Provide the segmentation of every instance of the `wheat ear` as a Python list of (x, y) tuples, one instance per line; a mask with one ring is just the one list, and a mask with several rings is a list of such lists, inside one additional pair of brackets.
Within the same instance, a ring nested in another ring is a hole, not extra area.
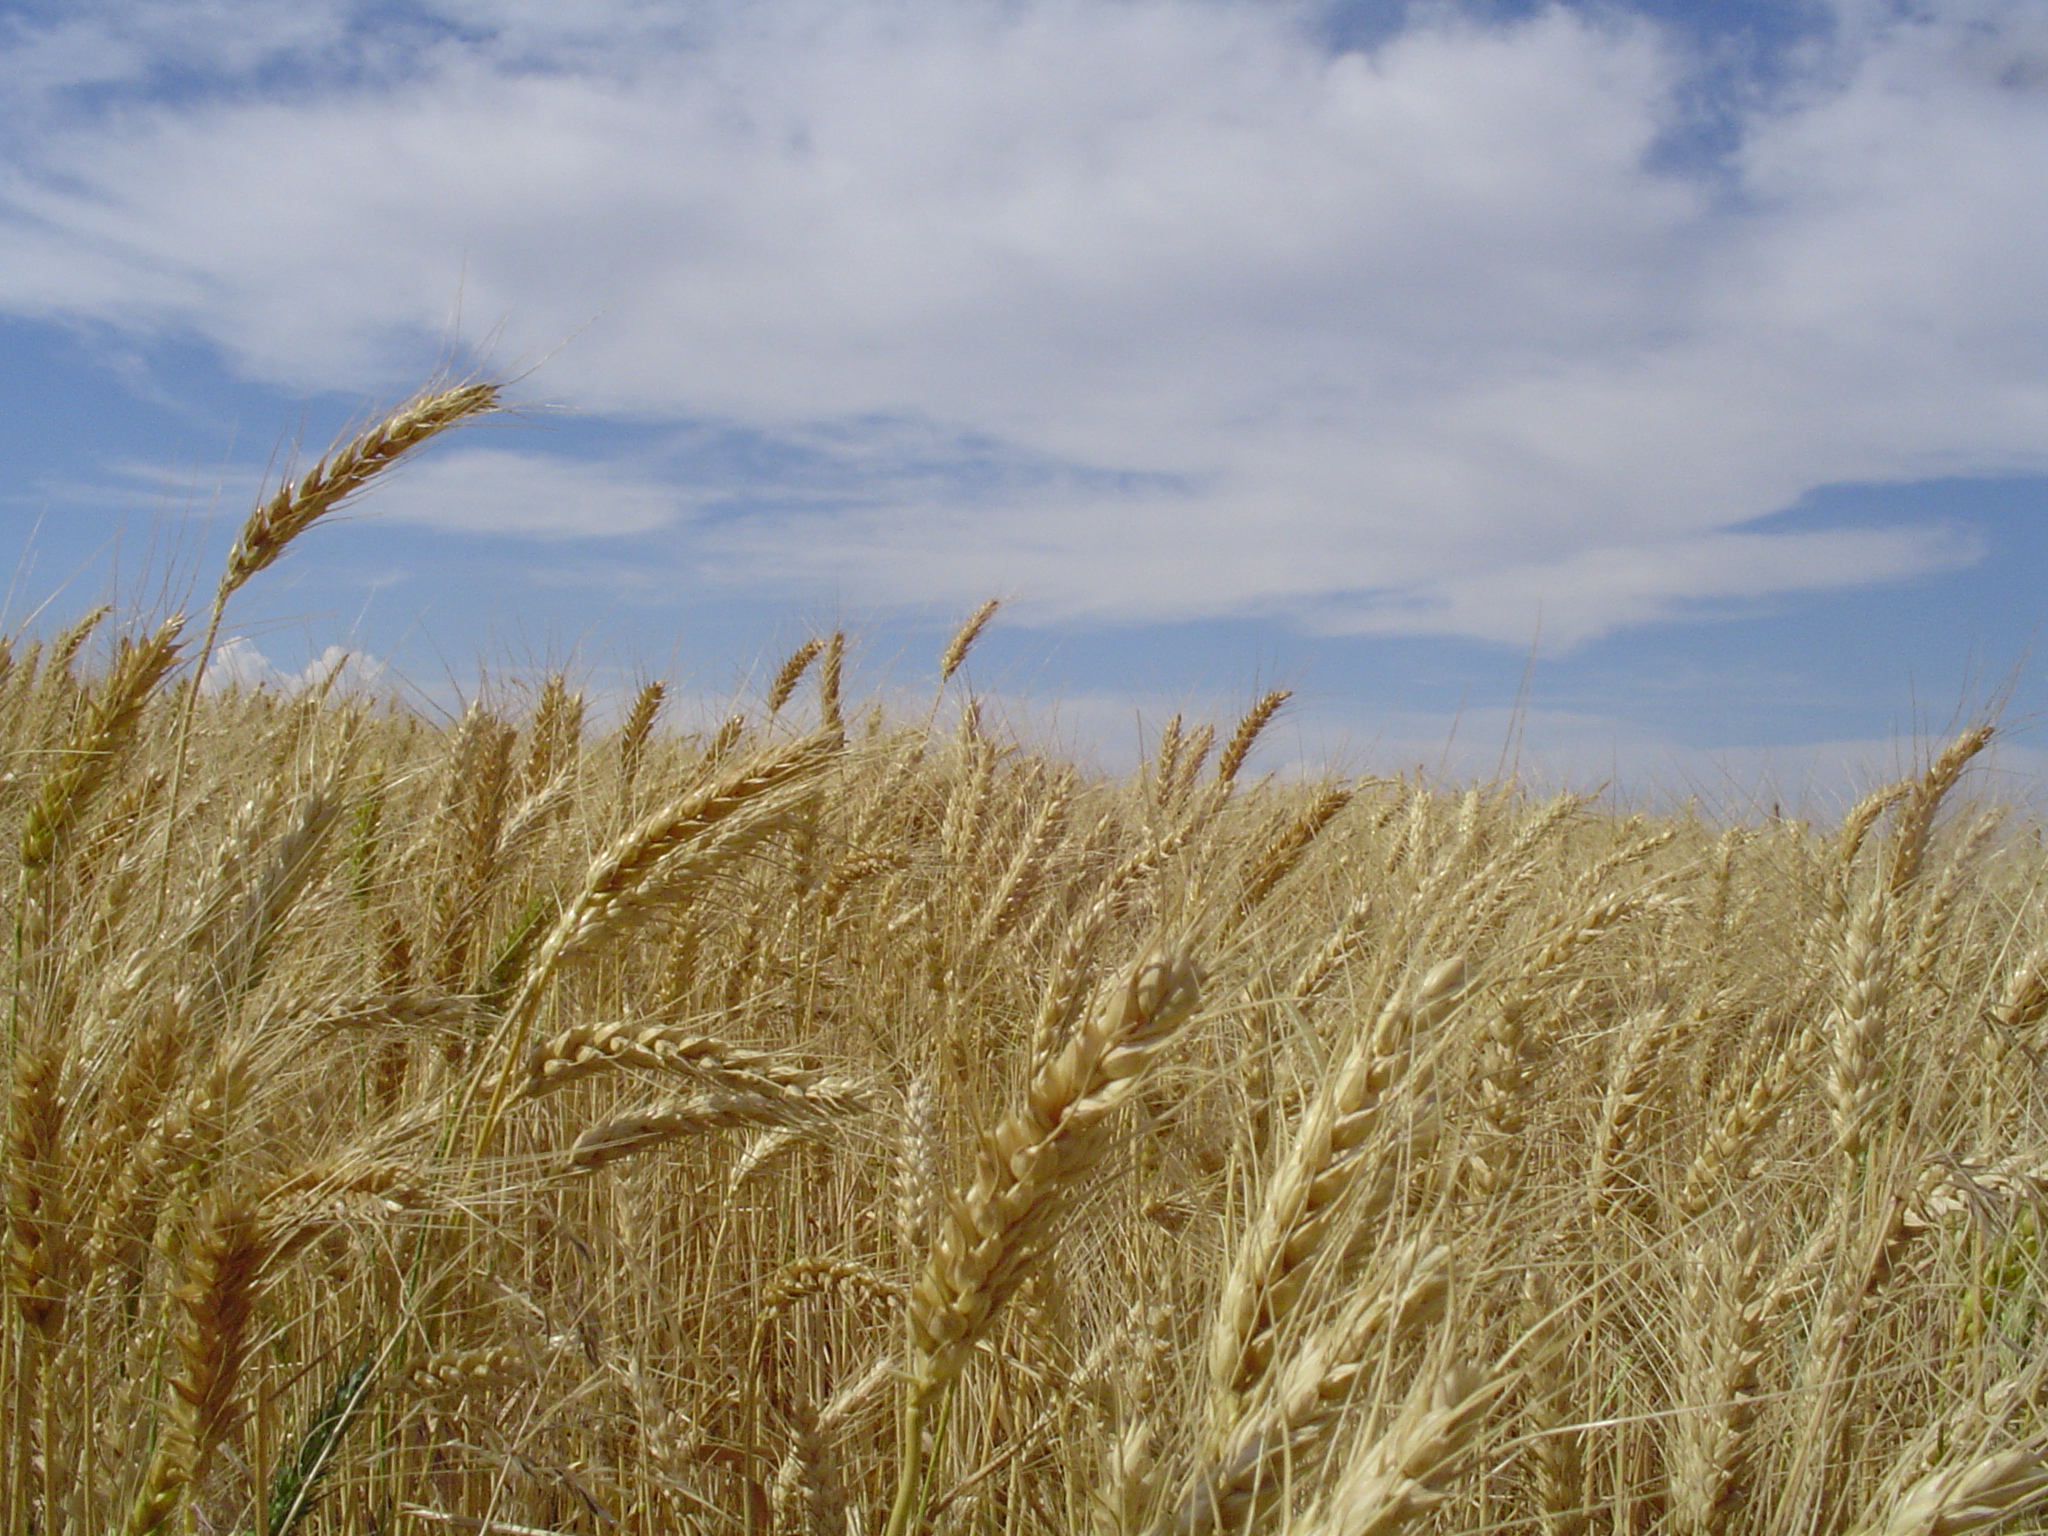
[(1206, 1445), (1173, 1510), (1152, 1525), (1152, 1536), (1201, 1536), (1261, 1528), (1293, 1478), (1301, 1478), (1343, 1412), (1358, 1398), (1373, 1358), (1393, 1351), (1442, 1318), (1449, 1296), (1449, 1247), (1413, 1238), (1400, 1246), (1378, 1285), (1364, 1289), (1334, 1321), (1298, 1349), (1280, 1372), (1269, 1399), (1225, 1428)]
[(991, 622), (1001, 605), (1001, 599), (990, 599), (982, 604), (956, 632), (942, 655), (940, 669), (940, 683), (942, 687), (955, 674), (986, 627)]
[(1243, 861), (1234, 917), (1240, 921), (1254, 913), (1297, 866), (1333, 820), (1349, 805), (1356, 792), (1350, 785), (1331, 785), (1317, 791), (1306, 807), (1252, 845), (1253, 851)]
[(956, 1198), (908, 1298), (909, 1365), (896, 1500), (888, 1536), (903, 1536), (910, 1526), (921, 1480), (923, 1430), (928, 1409), (959, 1375), (973, 1347), (1057, 1236), (1059, 1224), (1079, 1186), (1109, 1146), (1109, 1121), (1196, 1008), (1201, 990), (1198, 968), (1182, 953), (1160, 951), (1133, 968), (1032, 1078), (1021, 1107), (984, 1137), (975, 1178), (964, 1197)]
[(861, 1111), (867, 1106), (859, 1083), (828, 1079), (804, 1088), (780, 1088), (737, 1080), (729, 1085), (705, 1090), (689, 1098), (612, 1117), (582, 1132), (569, 1150), (570, 1173), (582, 1173), (687, 1136), (743, 1127), (818, 1127), (832, 1119)]
[(921, 1072), (911, 1083), (903, 1095), (894, 1170), (895, 1220), (897, 1241), (905, 1255), (922, 1251), (932, 1234), (940, 1185), (939, 1107), (931, 1075)]
[(15, 1059), (7, 1141), (8, 1288), (26, 1324), (47, 1340), (59, 1333), (74, 1275), (70, 1193), (61, 1174), (66, 1104), (60, 1088), (67, 1057), (62, 1035), (54, 1035), (47, 1043), (21, 1049)]
[(618, 745), (622, 796), (630, 800), (655, 722), (666, 698), (666, 683), (655, 679), (639, 689), (621, 730)]
[[(168, 827), (177, 823), (184, 771), (202, 682), (212, 657), (229, 599), (245, 584), (273, 564), (296, 538), (418, 447), (457, 424), (499, 409), (501, 391), (496, 384), (475, 381), (420, 393), (322, 458), (303, 476), (287, 482), (251, 512), (232, 547), (213, 601), (207, 629), (188, 688), (170, 776)], [(167, 893), (167, 885), (159, 890), (159, 909)], [(166, 857), (164, 878), (167, 883), (171, 861)]]
[(1313, 1536), (1390, 1536), (1442, 1502), (1467, 1459), (1486, 1412), (1503, 1383), (1470, 1366), (1451, 1366), (1413, 1392), (1393, 1426), (1361, 1455), (1333, 1493), (1321, 1517), (1308, 1527)]
[(1227, 786), (1235, 782), (1256, 742), (1292, 695), (1289, 689), (1275, 689), (1262, 696), (1243, 717), (1227, 743), (1218, 762), (1216, 777), (1219, 785)]
[(591, 866), (583, 885), (538, 948), (521, 981), (495, 1041), (503, 1062), (476, 1140), (480, 1150), (492, 1134), (517, 1071), (542, 998), (555, 974), (742, 856), (780, 827), (789, 802), (785, 794), (822, 770), (837, 747), (834, 738), (811, 735), (748, 765), (646, 819), (625, 835)]
[(1718, 1536), (1745, 1499), (1761, 1361), (1766, 1304), (1759, 1291), (1762, 1244), (1757, 1224), (1746, 1220), (1738, 1225), (1722, 1253), (1696, 1255), (1688, 1302), (1691, 1324), (1683, 1339), (1686, 1413), (1673, 1425), (1671, 1501), (1677, 1528), (1685, 1536)]
[(102, 604), (96, 606), (55, 637), (49, 647), (36, 678), (37, 683), (48, 685), (61, 678), (68, 678), (74, 661), (87, 642), (114, 610), (112, 605)]
[[(241, 587), (276, 561), (293, 540), (419, 446), (458, 423), (500, 409), (500, 387), (483, 381), (424, 391), (317, 462), (305, 475), (287, 482), (250, 514), (232, 547), (216, 593), (191, 692), (196, 703), (197, 686), (211, 658), (227, 602)], [(178, 772), (173, 768), (173, 803), (175, 808)]]
[(693, 1034), (679, 1026), (620, 1023), (579, 1024), (536, 1047), (528, 1059), (526, 1078), (518, 1096), (522, 1101), (543, 1097), (586, 1077), (622, 1070), (678, 1073), (697, 1079), (706, 1086), (740, 1086), (803, 1091), (821, 1081), (820, 1071), (770, 1053), (748, 1050), (716, 1038)]
[(80, 727), (64, 747), (56, 770), (45, 782), (24, 824), (19, 857), (24, 870), (41, 870), (53, 862), (61, 846), (107, 778), (117, 757), (133, 742), (146, 702), (178, 659), (176, 642), (185, 620), (181, 614), (169, 619), (141, 643), (123, 642), (106, 680), (95, 691)]
[(1917, 782), (1912, 785), (1893, 836), (1887, 878), (1890, 895), (1899, 896), (1920, 876), (1931, 837), (1934, 819), (1944, 798), (1959, 780), (1964, 769), (1990, 742), (1995, 732), (1990, 724), (1981, 724), (1959, 735), (1945, 747)]
[(1866, 1146), (1883, 1073), (1882, 1053), (1893, 969), (1887, 938), (1893, 893), (1875, 886), (1857, 908), (1842, 939), (1838, 989), (1830, 1019), (1834, 1058), (1827, 1083), (1837, 1147), (1849, 1169), (1855, 1168)]
[[(1328, 1240), (1338, 1216), (1369, 1170), (1383, 1173), (1353, 1220), (1370, 1221), (1393, 1191), (1374, 1144), (1377, 1133), (1387, 1128), (1414, 1057), (1414, 1037), (1433, 1028), (1457, 1007), (1468, 979), (1462, 960), (1452, 959), (1433, 968), (1408, 995), (1389, 1004), (1371, 1029), (1361, 1031), (1344, 1062), (1305, 1114), (1250, 1233), (1240, 1247), (1226, 1281), (1208, 1347), (1208, 1367), (1220, 1411), (1235, 1418), (1234, 1402), (1265, 1374), (1279, 1332), (1298, 1299), (1312, 1260)], [(1413, 1102), (1413, 1091), (1399, 1101)]]
[[(44, 1381), (63, 1332), (69, 1295), (76, 1288), (77, 1246), (71, 1224), (71, 1199), (62, 1159), (66, 1105), (61, 1089), (66, 1062), (65, 1035), (53, 1030), (42, 1044), (22, 1047), (15, 1058), (7, 1127), (5, 1199), (6, 1253), (0, 1272), (26, 1326), (17, 1342), (7, 1407), (12, 1422), (0, 1459), (8, 1480), (25, 1493), (33, 1480), (36, 1461), (44, 1463), (45, 1522), (52, 1518), (50, 1463), (54, 1455), (50, 1422), (53, 1393)], [(0, 1501), (11, 1512), (12, 1498)]]
[(975, 1342), (1056, 1235), (1057, 1223), (1076, 1185), (1107, 1149), (1107, 1119), (1124, 1102), (1197, 1005), (1199, 972), (1183, 955), (1159, 953), (1132, 970), (1031, 1081), (1023, 1106), (986, 1136), (974, 1182), (947, 1219), (910, 1297), (912, 1400), (927, 1404), (957, 1376)]
[(772, 717), (786, 705), (804, 674), (825, 648), (825, 640), (812, 638), (801, 645), (783, 662), (771, 682), (765, 701), (767, 713)]
[(583, 693), (569, 690), (565, 674), (558, 671), (546, 676), (528, 727), (528, 753), (511, 791), (517, 796), (528, 799), (571, 777), (583, 739), (586, 708)]
[(201, 1478), (218, 1443), (238, 1419), (237, 1392), (258, 1282), (267, 1256), (257, 1212), (251, 1204), (226, 1199), (215, 1204), (189, 1262), (190, 1282), (175, 1295), (185, 1323), (179, 1338), (181, 1365), (171, 1384), (174, 1397), (168, 1430), (161, 1438), (126, 1523), (126, 1536), (141, 1536), (170, 1528), (191, 1486)]
[(423, 392), (319, 461), (304, 475), (286, 483), (251, 514), (232, 549), (221, 581), (219, 603), (273, 563), (296, 537), (414, 449), (457, 423), (500, 408), (500, 387), (483, 381)]
[[(135, 741), (146, 703), (178, 659), (176, 641), (185, 619), (174, 615), (141, 643), (122, 642), (109, 675), (93, 694), (78, 725), (65, 744), (62, 757), (31, 805), (20, 840), (20, 870), (15, 932), (18, 961), (43, 943), (55, 927), (57, 894), (50, 877), (62, 849), (111, 774), (116, 761)], [(20, 1022), (18, 1014), (10, 1020), (10, 1049)]]
[(2038, 1506), (2048, 1497), (2048, 1467), (2037, 1449), (2023, 1448), (1988, 1456), (1974, 1462), (1942, 1467), (1916, 1481), (1890, 1511), (1864, 1525), (1856, 1536), (1955, 1536), (1999, 1523)]
[(1674, 1019), (1668, 1005), (1659, 1005), (1627, 1021), (1623, 1028), (1624, 1042), (1611, 1069), (1587, 1177), (1589, 1210), (1597, 1217), (1606, 1216), (1643, 1189), (1628, 1178), (1628, 1166), (1636, 1153), (1637, 1129), (1657, 1091), (1662, 1060), (1684, 1021)]
[(827, 641), (820, 666), (819, 699), (822, 729), (830, 734), (843, 736), (845, 727), (843, 712), (843, 685), (846, 642), (844, 631), (834, 631)]

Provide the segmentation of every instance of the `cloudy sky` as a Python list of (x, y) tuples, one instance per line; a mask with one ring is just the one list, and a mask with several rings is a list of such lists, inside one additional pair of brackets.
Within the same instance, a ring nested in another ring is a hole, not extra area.
[(1078, 747), (1181, 708), (1222, 712), (1275, 682), (1299, 691), (1285, 753), (1373, 768), (1425, 761), (1489, 773), (1507, 750), (1531, 773), (1736, 799), (1837, 782), (2007, 694), (2013, 776), (2039, 765), (2048, 566), (2048, 11), (2035, 0), (1678, 0), (1588, 4), (1086, 0), (55, 0), (0, 5), (0, 509), (17, 550), (11, 621), (210, 587), (215, 560), (265, 479), (450, 360), (512, 377), (524, 411), (440, 445), (253, 586), (234, 615), (241, 664), (289, 673), (339, 644), (440, 697), (494, 666), (576, 662), (594, 686), (658, 672), (711, 699), (817, 624), (850, 623), (872, 683), (917, 688), (952, 622), (991, 594), (1009, 601), (975, 680), (1050, 715)]

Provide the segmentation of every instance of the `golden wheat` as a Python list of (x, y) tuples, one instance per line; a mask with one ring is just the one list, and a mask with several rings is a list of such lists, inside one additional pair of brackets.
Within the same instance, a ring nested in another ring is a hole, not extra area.
[[(852, 698), (845, 636), (805, 644), (756, 706), (701, 736), (663, 729), (657, 683), (600, 739), (573, 675), (489, 690), (447, 725), (324, 690), (170, 689), (176, 623), (90, 658), (107, 616), (0, 646), (0, 738), (21, 775), (0, 788), (17, 830), (0, 1354), (0, 1530), (653, 1531), (1135, 1536), (1489, 1531), (1517, 1536), (1942, 1536), (2035, 1516), (2043, 1490), (2048, 1120), (2035, 1069), (2048, 1010), (2048, 865), (2023, 814), (1951, 813), (1991, 735), (1975, 727), (1827, 829), (1784, 820), (1731, 827), (1496, 784), (1249, 779), (1246, 763), (1285, 699), (1269, 693), (1226, 729), (1180, 719), (1139, 775), (1092, 775), (1009, 736), (962, 678), (992, 605), (954, 634), (931, 716), (901, 720)], [(400, 451), (395, 427), (258, 509), (222, 584), (230, 594)], [(818, 731), (793, 737), (788, 705), (816, 668)]]

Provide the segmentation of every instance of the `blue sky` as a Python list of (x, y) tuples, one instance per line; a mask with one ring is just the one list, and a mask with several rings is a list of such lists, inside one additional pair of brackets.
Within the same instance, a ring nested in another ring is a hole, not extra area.
[(439, 446), (252, 586), (233, 613), (236, 667), (285, 677), (339, 645), (443, 704), (478, 674), (572, 660), (600, 693), (660, 673), (708, 712), (817, 624), (850, 624), (868, 681), (914, 693), (951, 624), (990, 594), (1009, 605), (976, 661), (976, 684), (1112, 761), (1137, 720), (1228, 711), (1271, 683), (1299, 691), (1268, 760), (1490, 772), (1506, 752), (1531, 777), (1740, 804), (1841, 792), (1991, 697), (2009, 695), (2005, 788), (2031, 799), (2041, 765), (2048, 481), (2048, 10), (2026, 0), (1321, 5), (1260, 0), (469, 0), (373, 4), (328, 0), (74, 0), (0, 7), (0, 513), (20, 554), (9, 613), (52, 623), (94, 601), (199, 591), (264, 479), (453, 357), (511, 375), (525, 411)]

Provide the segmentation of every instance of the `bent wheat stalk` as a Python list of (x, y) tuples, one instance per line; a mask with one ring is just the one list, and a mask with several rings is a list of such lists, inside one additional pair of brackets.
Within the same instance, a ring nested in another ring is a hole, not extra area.
[(201, 685), (217, 642), (227, 603), (240, 588), (275, 562), (292, 541), (422, 444), (459, 423), (501, 409), (501, 389), (495, 383), (474, 381), (423, 391), (319, 460), (301, 477), (286, 482), (251, 512), (232, 547), (212, 604), (207, 630), (195, 661), (170, 776), (170, 825), (176, 825), (184, 769)]

